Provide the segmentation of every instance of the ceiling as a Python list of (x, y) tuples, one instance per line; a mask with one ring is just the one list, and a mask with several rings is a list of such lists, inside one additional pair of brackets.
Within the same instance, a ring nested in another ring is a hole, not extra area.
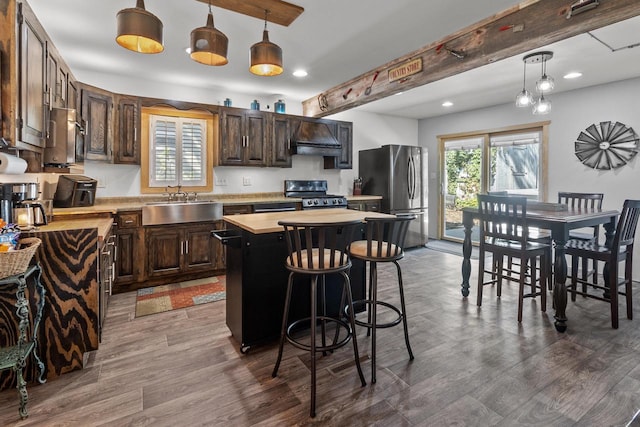
[[(208, 9), (207, 4), (193, 0), (145, 0), (146, 9), (160, 18), (164, 25), (165, 52), (155, 55), (137, 54), (115, 44), (116, 15), (119, 10), (136, 6), (134, 0), (27, 0), (65, 60), (77, 78), (94, 73), (105, 73), (129, 78), (154, 80), (160, 83), (203, 88), (211, 91), (241, 93), (257, 99), (282, 97), (289, 103), (300, 102), (410, 52), (425, 46), (474, 23), (520, 3), (515, 0), (358, 0), (289, 0), (306, 10), (288, 27), (268, 23), (270, 40), (283, 48), (285, 73), (274, 77), (259, 77), (249, 73), (249, 47), (262, 39), (263, 21), (223, 9), (213, 7), (215, 26), (229, 37), (229, 64), (221, 67), (210, 67), (192, 61), (186, 53), (191, 29), (205, 25)], [(404, 93), (357, 107), (359, 110), (419, 119), (511, 102), (522, 88), (523, 54), (423, 86)], [(554, 52), (554, 57), (547, 63), (547, 73), (556, 79), (556, 93), (640, 76), (640, 47), (629, 49), (622, 48), (640, 42), (640, 16), (591, 33), (615, 49), (615, 53), (587, 33), (543, 48)], [(529, 91), (541, 71), (537, 65), (527, 67)], [(561, 79), (568, 71), (580, 71), (584, 76), (574, 80)], [(310, 74), (304, 78), (293, 77), (291, 72), (302, 67)], [(455, 104), (446, 109), (440, 104), (448, 99)]]

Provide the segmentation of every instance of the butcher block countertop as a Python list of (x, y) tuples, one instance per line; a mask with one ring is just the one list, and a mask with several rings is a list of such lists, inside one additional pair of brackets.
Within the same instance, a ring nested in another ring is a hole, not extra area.
[(251, 233), (256, 234), (263, 234), (283, 231), (283, 227), (277, 224), (280, 220), (314, 223), (327, 222), (337, 222), (357, 220), (362, 220), (367, 217), (392, 217), (392, 215), (375, 212), (369, 212), (337, 208), (319, 209), (279, 212), (274, 212), (251, 214), (228, 215), (222, 216), (225, 221)]
[(104, 218), (76, 219), (65, 220), (63, 219), (57, 219), (44, 226), (40, 226), (34, 231), (46, 232), (63, 231), (75, 229), (96, 228), (98, 229), (98, 239), (102, 241), (109, 231), (113, 223), (113, 218)]

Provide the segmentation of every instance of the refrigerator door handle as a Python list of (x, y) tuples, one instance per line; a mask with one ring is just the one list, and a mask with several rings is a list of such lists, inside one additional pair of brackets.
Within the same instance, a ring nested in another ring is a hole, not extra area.
[(408, 169), (408, 178), (407, 176), (408, 185), (409, 199), (412, 200), (415, 198), (415, 166), (413, 157), (409, 156)]

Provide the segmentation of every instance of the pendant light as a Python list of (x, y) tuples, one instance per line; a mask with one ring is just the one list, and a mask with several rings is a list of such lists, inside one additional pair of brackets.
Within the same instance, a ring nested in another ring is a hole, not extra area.
[(190, 57), (195, 61), (206, 65), (215, 66), (220, 66), (228, 63), (227, 55), (228, 45), (228, 39), (225, 34), (215, 28), (211, 8), (211, 4), (209, 1), (209, 11), (206, 26), (197, 28), (191, 32), (190, 51)]
[(136, 7), (120, 10), (117, 15), (117, 33), (116, 42), (121, 46), (125, 48), (136, 52), (150, 54), (160, 53), (164, 50), (163, 43), (163, 25), (159, 18), (146, 10), (144, 4), (144, 0), (137, 0)]
[(251, 57), (251, 61), (250, 72), (257, 75), (264, 76), (273, 76), (281, 74), (283, 72), (282, 49), (277, 45), (269, 41), (267, 27), (267, 15), (269, 11), (265, 9), (265, 26), (263, 32), (263, 40), (250, 47)]
[(551, 108), (551, 101), (549, 100), (544, 97), (544, 93), (542, 93), (539, 99), (533, 106), (533, 114), (538, 115), (542, 115), (547, 114), (550, 112)]
[[(540, 51), (523, 56), (524, 68), (523, 90), (516, 96), (516, 107), (522, 107), (533, 106), (532, 112), (537, 115), (550, 113), (551, 108), (551, 101), (544, 97), (545, 93), (549, 93), (554, 87), (554, 79), (546, 75), (546, 62), (553, 57), (553, 52), (549, 51)], [(536, 90), (541, 94), (538, 100), (534, 101), (530, 92), (526, 90), (526, 68), (527, 64), (535, 64), (540, 62), (542, 71), (541, 77), (536, 83)]]
[(533, 99), (530, 93), (526, 88), (526, 67), (527, 63), (526, 60), (523, 60), (524, 65), (523, 80), (523, 86), (522, 90), (516, 97), (516, 107), (527, 107), (531, 105), (533, 101)]
[(543, 55), (542, 62), (542, 75), (540, 79), (536, 83), (536, 90), (540, 93), (547, 93), (553, 90), (554, 86), (554, 79), (546, 74), (546, 61), (552, 57), (552, 53), (548, 52), (550, 55)]

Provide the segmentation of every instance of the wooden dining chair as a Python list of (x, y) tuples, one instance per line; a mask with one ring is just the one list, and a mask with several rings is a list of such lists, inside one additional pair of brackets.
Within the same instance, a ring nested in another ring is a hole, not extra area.
[[(558, 203), (565, 204), (572, 209), (602, 209), (604, 193), (558, 192)], [(571, 230), (568, 238), (580, 241), (593, 241), (597, 242), (599, 237), (600, 229), (599, 225), (591, 226), (591, 231), (577, 230)], [(581, 263), (582, 273), (582, 278), (585, 282), (590, 275), (594, 284), (597, 284), (598, 278), (598, 262), (592, 259), (592, 268), (588, 269), (588, 259), (584, 258)], [(583, 285), (583, 292), (586, 292), (586, 285)], [(572, 300), (575, 300), (575, 293), (572, 293)]]
[[(640, 214), (640, 200), (625, 200), (622, 211), (617, 223), (616, 230), (611, 246), (601, 245), (595, 240), (588, 241), (575, 239), (569, 240), (566, 246), (566, 253), (572, 256), (571, 282), (568, 288), (574, 300), (576, 294), (607, 302), (611, 305), (611, 322), (614, 329), (618, 329), (618, 294), (626, 296), (627, 318), (632, 320), (632, 271), (634, 238)], [(606, 263), (603, 274), (605, 278), (605, 285), (590, 283), (586, 280), (578, 277), (577, 271), (578, 257), (584, 259), (590, 259), (595, 262), (602, 261)], [(624, 278), (618, 279), (619, 263), (624, 261)], [(604, 291), (602, 296), (589, 292), (594, 289)], [(583, 284), (582, 291), (577, 290), (577, 283)], [(624, 284), (624, 292), (618, 289)]]
[[(531, 266), (529, 276), (525, 268), (521, 268), (519, 273), (518, 322), (522, 321), (523, 298), (541, 296), (541, 310), (546, 312), (546, 285), (548, 268), (550, 261), (550, 245), (542, 243), (533, 242), (528, 239), (528, 229), (526, 217), (527, 199), (523, 197), (510, 197), (486, 195), (478, 195), (480, 226), (479, 262), (477, 306), (482, 306), (483, 286), (497, 284), (497, 297), (501, 296), (502, 282), (506, 275), (504, 270), (503, 261), (504, 257), (512, 257), (519, 260), (520, 264)], [(487, 252), (491, 253), (496, 261), (492, 270), (485, 270), (485, 256)], [(536, 279), (536, 261), (540, 259), (540, 283)], [(524, 290), (527, 285), (531, 287), (531, 292), (525, 295)], [(491, 279), (485, 282), (484, 278), (485, 274), (491, 274)]]

